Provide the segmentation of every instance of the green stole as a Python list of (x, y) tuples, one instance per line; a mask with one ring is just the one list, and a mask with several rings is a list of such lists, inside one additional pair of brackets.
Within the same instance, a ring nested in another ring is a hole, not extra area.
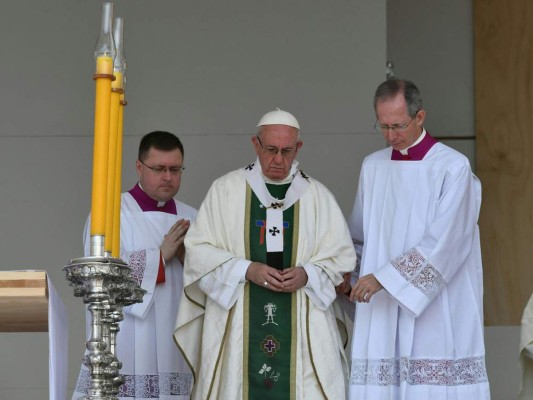
[[(295, 400), (296, 346), (297, 333), (296, 328), (296, 293), (285, 293), (275, 292), (247, 281), (244, 292), (243, 341), (243, 399), (280, 400)], [(246, 258), (253, 261), (261, 262), (281, 270), (295, 265), (297, 250), (299, 201), (283, 212), (283, 253), (266, 253), (266, 210), (247, 184), (245, 230)], [(267, 188), (273, 197), (283, 200), (290, 184), (277, 185), (267, 184)]]

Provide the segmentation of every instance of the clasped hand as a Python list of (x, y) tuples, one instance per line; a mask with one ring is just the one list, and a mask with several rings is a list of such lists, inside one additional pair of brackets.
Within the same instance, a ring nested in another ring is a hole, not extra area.
[(246, 273), (246, 279), (269, 290), (281, 292), (293, 292), (305, 286), (307, 282), (308, 278), (304, 268), (300, 267), (293, 267), (282, 270), (275, 269), (263, 263), (256, 262), (252, 262), (249, 266)]
[(190, 221), (185, 219), (180, 219), (173, 225), (165, 236), (161, 245), (160, 248), (161, 253), (166, 263), (170, 262), (174, 257), (178, 257), (178, 258), (183, 265), (185, 253), (184, 240), (186, 234), (190, 226)]

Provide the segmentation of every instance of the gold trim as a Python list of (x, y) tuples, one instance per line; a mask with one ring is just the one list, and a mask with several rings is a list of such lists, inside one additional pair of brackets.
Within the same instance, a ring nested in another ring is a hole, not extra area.
[(298, 315), (297, 308), (297, 298), (298, 300), (297, 292), (293, 292), (291, 295), (291, 310), (292, 314), (291, 321), (291, 346), (290, 369), (290, 400), (296, 400), (296, 385), (297, 355), (297, 342), (298, 336), (297, 322)]
[(219, 352), (213, 371), (213, 376), (211, 377), (211, 381), (209, 386), (209, 390), (206, 399), (208, 399), (211, 397), (211, 393), (214, 385), (215, 378), (217, 374), (216, 374), (221, 357), (224, 346), (225, 341), (226, 343), (226, 338), (231, 322), (235, 308), (236, 307), (232, 307), (229, 311), (228, 316), (226, 323), (224, 334), (221, 341)]
[[(196, 385), (197, 381), (197, 375), (190, 361), (182, 347), (179, 345), (177, 340), (175, 336), (173, 334), (173, 339), (180, 352), (181, 353), (183, 358), (189, 367), (193, 376), (193, 389)], [(192, 299), (192, 297), (191, 299), (185, 290), (184, 291), (185, 298), (195, 305), (199, 307), (203, 310), (205, 310), (205, 307), (200, 304)], [(205, 311), (197, 318), (202, 318), (202, 320), (205, 316)], [(193, 323), (194, 320), (189, 322), (189, 323)]]
[[(298, 316), (298, 297), (297, 292), (293, 292), (291, 296), (291, 310), (292, 314), (291, 321), (291, 357), (290, 362), (291, 366), (290, 371), (291, 371), (290, 400), (296, 400), (296, 380), (297, 362)], [(291, 266), (295, 266), (298, 252), (299, 222), (299, 200), (293, 205), (293, 228), (292, 247)]]
[[(243, 386), (242, 390), (243, 400), (248, 400), (248, 393), (249, 389), (248, 374), (249, 332), (249, 283), (246, 281), (244, 288), (243, 317)], [(250, 258), (250, 217), (251, 211), (252, 191), (250, 185), (246, 182), (246, 189), (244, 225), (245, 258), (249, 260)]]
[(195, 371), (193, 367), (188, 358), (187, 358), (185, 353), (181, 346), (178, 343), (178, 342), (173, 334), (173, 339), (181, 354), (183, 358), (186, 362), (191, 371), (193, 378), (193, 384), (191, 390), (191, 395), (192, 393), (192, 389), (195, 388), (197, 380)]
[(292, 247), (292, 251), (291, 266), (295, 266), (297, 257), (298, 250), (299, 216), (299, 208), (300, 202), (299, 200), (292, 206), (294, 207), (293, 212), (293, 230)]
[(242, 396), (243, 400), (248, 400), (249, 388), (248, 374), (249, 338), (249, 296), (250, 284), (246, 281), (244, 288), (243, 320), (243, 381)]
[(319, 374), (317, 372), (313, 356), (312, 348), (310, 339), (309, 320), (309, 309), (310, 311), (309, 303), (309, 299), (306, 295), (306, 331), (308, 348), (310, 359), (312, 366), (314, 372), (321, 391), (324, 398), (327, 399), (322, 383), (320, 380)]
[(342, 329), (346, 338), (346, 339), (343, 343), (343, 347), (346, 351), (347, 350), (347, 346), (349, 341), (348, 330), (346, 325), (344, 321), (338, 318), (336, 318), (336, 323), (339, 330), (339, 332), (341, 328), (338, 326), (341, 325), (342, 327)]
[(244, 235), (245, 253), (245, 257), (248, 261), (250, 258), (250, 216), (251, 212), (252, 192), (250, 185), (246, 182), (246, 189), (245, 208), (244, 213), (245, 211), (244, 222)]
[(199, 303), (193, 299), (188, 294), (186, 290), (184, 290), (185, 297), (192, 303), (197, 306), (203, 310), (205, 310), (205, 306)]

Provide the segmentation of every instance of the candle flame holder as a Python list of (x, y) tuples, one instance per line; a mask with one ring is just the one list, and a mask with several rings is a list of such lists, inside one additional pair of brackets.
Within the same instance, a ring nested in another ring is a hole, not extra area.
[(64, 267), (66, 278), (74, 290), (74, 296), (82, 297), (91, 315), (91, 325), (90, 338), (86, 343), (87, 353), (83, 359), (83, 363), (90, 370), (91, 379), (87, 395), (78, 400), (117, 400), (120, 387), (124, 382), (123, 376), (119, 373), (122, 366), (116, 355), (116, 343), (117, 335), (120, 329), (119, 324), (123, 319), (123, 307), (141, 302), (145, 292), (131, 276), (131, 270), (128, 265), (119, 259), (97, 256), (91, 256), (71, 260), (69, 265)]

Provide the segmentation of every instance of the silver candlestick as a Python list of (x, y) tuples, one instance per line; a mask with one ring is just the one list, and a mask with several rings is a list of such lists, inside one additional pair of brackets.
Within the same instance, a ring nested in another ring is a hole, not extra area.
[(87, 395), (79, 400), (116, 400), (119, 389), (123, 382), (123, 377), (119, 375), (121, 364), (116, 356), (116, 335), (119, 329), (118, 324), (123, 319), (122, 310), (124, 306), (140, 302), (145, 292), (131, 277), (131, 270), (122, 260), (108, 257), (96, 256), (91, 256), (71, 260), (70, 264), (64, 267), (69, 284), (74, 288), (74, 296), (83, 298), (84, 303), (88, 304), (88, 309), (91, 315), (91, 328), (90, 337), (86, 344), (88, 352), (84, 358), (84, 364), (89, 368), (91, 379)]

